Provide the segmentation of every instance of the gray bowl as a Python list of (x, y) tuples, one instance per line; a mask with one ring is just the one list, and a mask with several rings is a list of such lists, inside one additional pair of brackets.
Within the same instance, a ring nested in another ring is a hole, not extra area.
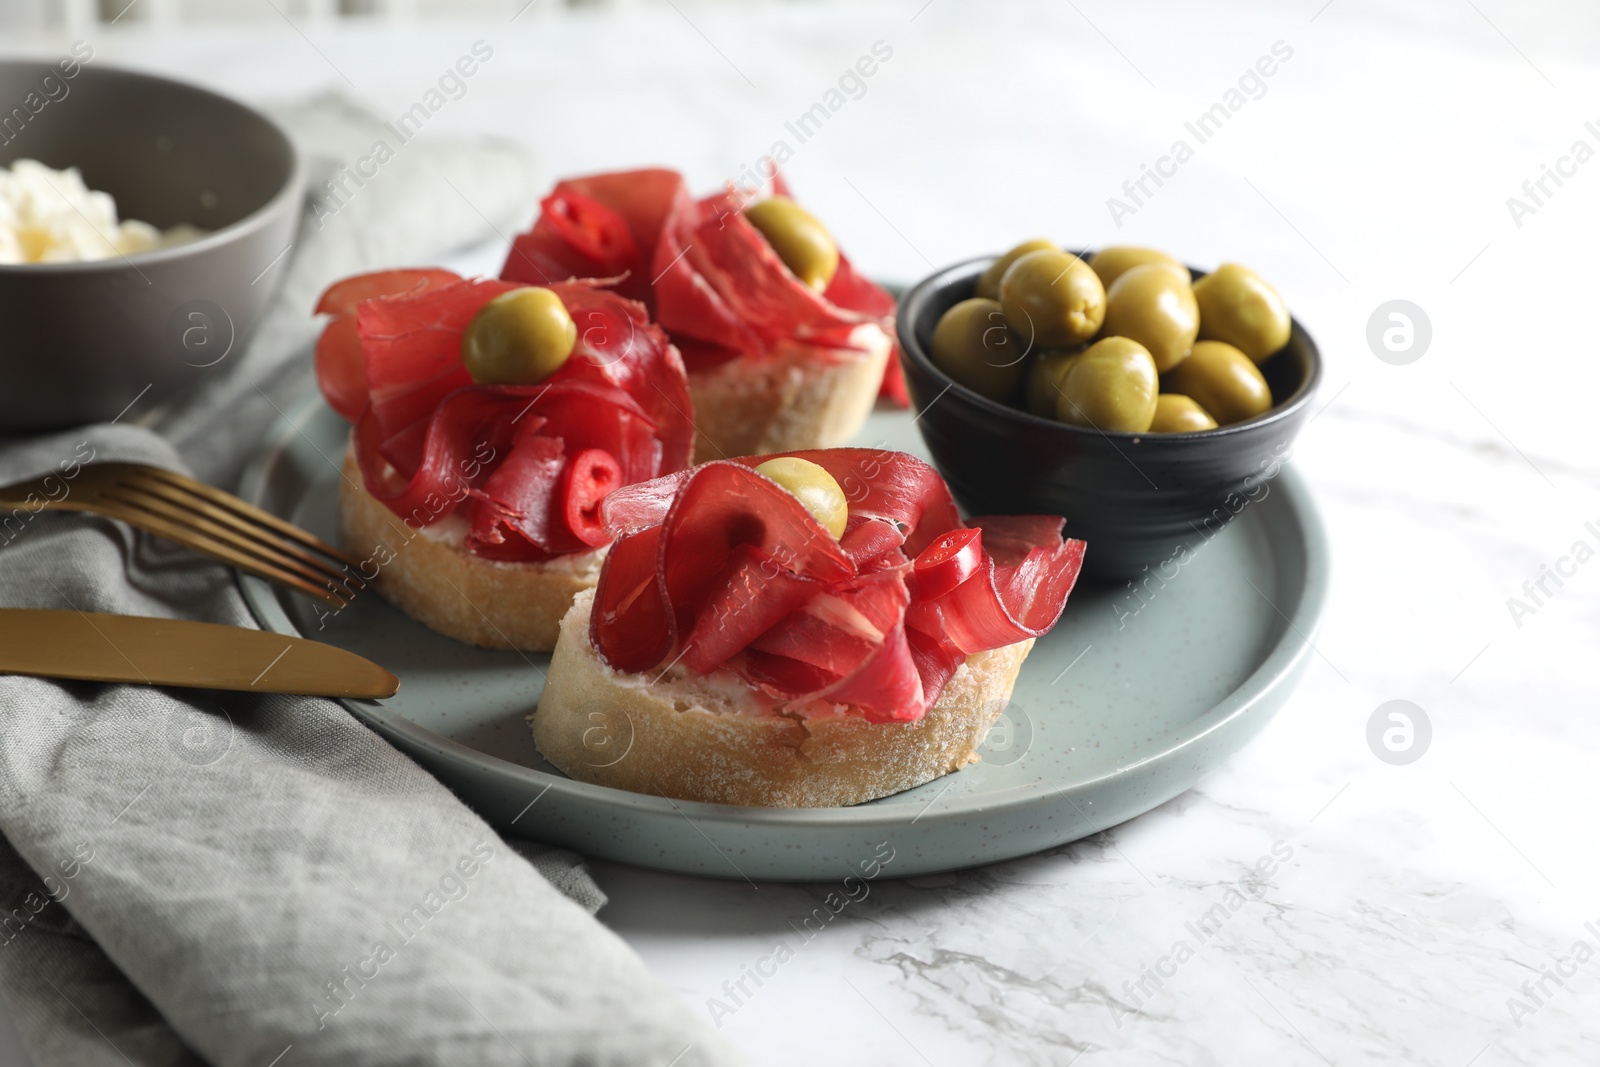
[(305, 169), (288, 136), (267, 117), (235, 101), (181, 82), (95, 65), (80, 65), (69, 79), (55, 63), (0, 61), (0, 101), (48, 100), (21, 125), (11, 114), (0, 149), (0, 166), (28, 157), (55, 168), (78, 167), (88, 187), (112, 194), (120, 217), (144, 220), (163, 230), (184, 222), (211, 232), (189, 245), (83, 263), (0, 265), (0, 432), (40, 430), (114, 418), (138, 397), (147, 406), (192, 384), (239, 350), (281, 281), (302, 208)]

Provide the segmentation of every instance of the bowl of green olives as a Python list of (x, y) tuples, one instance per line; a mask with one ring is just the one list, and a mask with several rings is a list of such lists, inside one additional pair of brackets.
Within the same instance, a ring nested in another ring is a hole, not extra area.
[(1322, 373), (1316, 344), (1272, 287), (1251, 270), (1233, 263), (1202, 272), (1155, 250), (1120, 246), (1079, 254), (1035, 238), (998, 257), (979, 257), (942, 269), (913, 286), (898, 304), (897, 327), (907, 385), (923, 438), (959, 504), (970, 514), (1059, 514), (1067, 517), (1069, 535), (1088, 541), (1084, 574), (1100, 580), (1134, 579), (1168, 561), (1179, 562), (1249, 505), (1264, 498), (1307, 418)]

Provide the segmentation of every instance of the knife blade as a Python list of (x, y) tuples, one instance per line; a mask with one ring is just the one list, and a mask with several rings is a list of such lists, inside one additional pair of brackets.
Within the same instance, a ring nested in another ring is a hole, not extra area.
[(0, 673), (81, 680), (375, 700), (395, 695), (399, 687), (398, 677), (375, 663), (332, 645), (274, 633), (203, 622), (62, 610), (0, 609)]

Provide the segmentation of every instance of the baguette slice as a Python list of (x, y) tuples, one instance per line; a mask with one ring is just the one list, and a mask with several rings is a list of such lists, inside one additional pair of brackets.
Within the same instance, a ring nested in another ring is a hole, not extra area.
[(605, 553), (604, 548), (541, 562), (511, 562), (488, 560), (470, 553), (462, 545), (464, 530), (459, 521), (448, 518), (432, 526), (415, 529), (366, 491), (353, 448), (346, 450), (340, 492), (340, 528), (343, 545), (378, 569), (374, 589), (397, 607), (439, 633), (470, 644), (491, 648), (548, 651), (555, 647), (561, 621), (578, 593), (595, 587)]
[(688, 375), (697, 432), (694, 462), (838, 446), (855, 436), (875, 404), (894, 342), (880, 327), (869, 323), (856, 328), (851, 340), (863, 350), (838, 362), (836, 352), (824, 357), (809, 345), (784, 344), (761, 358), (740, 358)]
[(817, 807), (850, 805), (906, 790), (978, 761), (974, 752), (1009, 701), (1016, 676), (1033, 643), (1032, 639), (968, 657), (923, 719), (909, 723), (871, 723), (854, 714), (808, 719), (763, 711), (755, 694), (738, 679), (666, 672), (662, 677), (615, 672), (598, 657), (588, 637), (593, 592), (580, 592), (564, 620), (539, 707), (530, 718), (537, 749), (572, 779), (626, 790), (705, 802), (778, 807)]

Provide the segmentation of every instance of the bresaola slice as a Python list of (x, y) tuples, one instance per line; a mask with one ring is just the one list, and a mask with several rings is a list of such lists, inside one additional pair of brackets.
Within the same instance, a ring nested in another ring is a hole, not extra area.
[(458, 282), (460, 278), (452, 272), (440, 269), (417, 269), (380, 272), (356, 276), (336, 283), (324, 292), (313, 312), (335, 316), (319, 337), (315, 350), (315, 368), (319, 385), (330, 406), (348, 421), (356, 422), (365, 406), (369, 389), (365, 369), (365, 359), (357, 328), (357, 313), (361, 303), (371, 298), (421, 291), (436, 285)]
[(461, 359), (461, 337), (474, 315), (491, 300), (516, 286), (485, 278), (433, 285), (420, 291), (364, 301), (357, 310), (358, 333), (365, 358), (368, 413), (384, 443), (383, 453), (399, 470), (413, 469), (419, 458), (414, 451), (387, 443), (406, 440), (405, 432), (426, 421), (446, 395), (474, 384)]
[(778, 566), (772, 556), (751, 544), (741, 544), (732, 552), (721, 572), (707, 585), (713, 593), (693, 616), (692, 628), (684, 638), (684, 666), (703, 674), (716, 669), (818, 594), (818, 583)]
[[(823, 586), (848, 577), (855, 569), (836, 541), (793, 496), (766, 477), (739, 463), (719, 462), (695, 468), (691, 477), (668, 479), (678, 487), (660, 520), (653, 586), (630, 574), (621, 583), (609, 583), (603, 569), (592, 618), (601, 621), (628, 611), (640, 612), (664, 626), (669, 647), (678, 643), (679, 637), (716, 624), (702, 620), (708, 613), (730, 615), (729, 625), (738, 623), (729, 586), (748, 581), (748, 575), (728, 568), (729, 560), (751, 558), (770, 582), (787, 575)], [(615, 669), (638, 673), (658, 664), (636, 649), (633, 625), (625, 623), (616, 633), (599, 621), (593, 632), (596, 648)], [(625, 535), (625, 529), (613, 523), (613, 493), (601, 506), (601, 519), (614, 534)], [(762, 583), (750, 583), (749, 596), (779, 595), (764, 589)]]
[[(847, 499), (851, 519), (877, 519), (903, 529), (903, 540), (908, 551), (918, 553), (936, 536), (961, 525), (958, 511), (942, 478), (933, 467), (905, 453), (872, 448), (837, 448), (817, 450), (806, 450), (755, 457), (742, 457), (728, 461), (752, 468), (773, 458), (797, 457), (819, 464), (836, 480)], [(672, 476), (625, 487), (608, 498), (602, 513), (617, 534), (661, 523), (682, 485), (695, 472), (685, 471)], [(1042, 524), (1057, 522), (1053, 516), (1035, 520)], [(1042, 525), (1030, 528), (1035, 532), (1044, 529)]]
[[(705, 370), (736, 358), (761, 359), (784, 341), (815, 346), (820, 358), (847, 358), (853, 350), (850, 334), (863, 323), (875, 323), (892, 335), (893, 297), (855, 271), (844, 255), (827, 290), (819, 294), (797, 280), (741, 212), (744, 196), (730, 190), (695, 200), (681, 176), (670, 170), (650, 169), (597, 175), (562, 181), (541, 204), (541, 215), (530, 230), (515, 239), (502, 270), (502, 278), (530, 285), (577, 277), (623, 277), (617, 291), (644, 303), (681, 351), (690, 371)], [(901, 406), (908, 404), (896, 359), (889, 359), (882, 394)], [(774, 175), (773, 192), (790, 196), (781, 176)]]
[[(808, 459), (823, 467), (837, 481), (849, 504), (850, 514), (886, 521), (904, 528), (906, 552), (920, 553), (936, 536), (961, 525), (959, 513), (943, 479), (933, 467), (905, 453), (869, 448), (835, 448), (782, 454)], [(737, 461), (754, 466), (775, 456), (744, 457)], [(1056, 521), (1048, 516), (1043, 522)]]
[(1034, 637), (1048, 631), (1058, 618), (1083, 560), (1084, 542), (1067, 540), (1060, 548), (1039, 545), (1017, 566), (1001, 566), (991, 557), (971, 578), (934, 600), (918, 601), (908, 613), (908, 625), (931, 637), (937, 636), (967, 654)]
[(619, 535), (610, 548), (597, 585), (591, 616), (591, 638), (602, 657), (616, 669), (634, 674), (660, 664), (666, 658), (676, 641), (675, 622), (663, 589), (659, 561), (663, 527), (652, 526), (634, 533)]
[[(356, 456), (369, 492), (414, 526), (426, 526), (460, 513), (469, 523), (466, 549), (499, 560), (534, 561), (592, 549), (611, 540), (597, 516), (600, 498), (616, 484), (652, 479), (687, 467), (694, 440), (687, 381), (679, 355), (642, 306), (589, 281), (551, 285), (574, 320), (579, 337), (572, 355), (547, 381), (531, 386), (475, 385), (460, 362), (461, 337), (468, 323), (489, 299), (518, 286), (497, 280), (466, 280), (444, 270), (379, 272), (346, 280), (329, 289), (318, 306), (335, 316), (318, 345), (318, 378), (331, 405), (347, 416), (354, 409)], [(361, 359), (359, 376), (350, 368), (356, 353)]]
[(774, 573), (789, 573), (826, 584), (848, 577), (854, 567), (829, 533), (791, 493), (749, 468), (735, 463), (706, 464), (684, 483), (663, 523), (667, 531), (660, 550), (664, 590), (678, 620), (679, 633), (686, 632), (710, 594), (709, 580), (723, 568), (724, 562), (740, 546), (752, 546), (769, 559)]
[[(1083, 542), (1063, 539), (1060, 517), (994, 517), (962, 523), (942, 479), (926, 463), (901, 453), (856, 448), (790, 453), (828, 469), (850, 500), (850, 519), (837, 543), (792, 495), (751, 468), (768, 457), (716, 462), (614, 491), (599, 508), (599, 520), (617, 540), (602, 572), (590, 621), (590, 641), (613, 669), (634, 674), (681, 664), (701, 674), (727, 668), (784, 707), (854, 704), (868, 721), (913, 721), (923, 716), (967, 656), (1044, 634), (1057, 620), (1082, 566)], [(939, 580), (915, 581), (915, 559), (929, 549)]]
[(708, 335), (697, 308), (676, 299), (665, 299), (658, 281), (658, 319), (669, 332), (680, 332), (733, 347), (743, 355), (760, 355), (788, 339), (843, 356), (853, 351), (850, 336), (858, 325), (878, 319), (839, 308), (794, 277), (765, 238), (744, 216), (738, 195), (723, 192), (699, 202), (688, 218), (668, 220), (677, 224), (667, 232), (682, 242), (681, 256), (675, 263), (663, 262), (674, 247), (665, 241), (657, 249), (655, 266), (665, 279), (680, 278), (697, 290), (707, 288), (718, 297), (727, 317), (737, 328), (737, 334)]
[[(870, 722), (911, 721), (922, 717), (931, 701), (909, 650), (904, 627), (904, 614), (911, 597), (902, 573), (881, 573), (845, 582), (813, 599), (753, 644), (754, 651), (800, 662), (818, 670), (817, 683), (802, 692), (786, 692), (769, 684), (765, 688), (772, 694), (799, 705), (820, 702), (856, 705)], [(763, 670), (770, 674), (775, 666), (768, 660)]]
[(513, 420), (518, 409), (527, 403), (528, 397), (513, 390), (457, 390), (448, 396), (420, 424), (422, 431), (415, 464), (409, 471), (393, 466), (382, 456), (383, 431), (368, 405), (354, 431), (354, 449), (367, 491), (414, 527), (426, 527), (454, 513), (473, 487), (489, 476), (487, 464), (506, 453), (514, 432)]
[(896, 523), (877, 518), (858, 518), (847, 526), (840, 540), (841, 548), (855, 564), (859, 573), (867, 573), (896, 566), (905, 562), (904, 553), (900, 550), (905, 541), (905, 534)]

